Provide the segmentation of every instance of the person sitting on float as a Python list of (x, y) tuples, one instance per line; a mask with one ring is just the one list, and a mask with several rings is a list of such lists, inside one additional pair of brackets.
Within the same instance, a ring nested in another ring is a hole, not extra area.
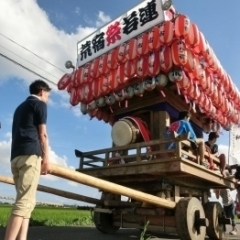
[[(206, 150), (206, 151), (220, 159), (220, 171), (223, 176), (223, 177), (230, 176), (230, 172), (228, 171), (227, 173), (226, 168), (231, 171), (231, 169), (226, 164), (226, 158), (225, 154), (219, 154), (218, 149), (218, 145), (216, 144), (218, 137), (219, 139), (219, 134), (216, 132), (210, 132), (210, 133), (208, 137), (208, 141), (205, 142)], [(213, 165), (209, 167), (211, 168), (214, 169), (214, 165), (210, 157), (210, 164)]]
[[(188, 111), (181, 111), (179, 114), (178, 120), (170, 125), (166, 133), (167, 137), (167, 138), (171, 138), (171, 134), (174, 132), (175, 132), (179, 135), (188, 134), (190, 134), (190, 138), (189, 139), (191, 143), (191, 145), (194, 150), (198, 149), (199, 151), (200, 161), (200, 165), (204, 166), (204, 157), (205, 147), (204, 140), (200, 138), (197, 138), (195, 133), (190, 123), (191, 113)], [(176, 144), (173, 142), (174, 143), (170, 143), (167, 148), (170, 149), (174, 149)]]

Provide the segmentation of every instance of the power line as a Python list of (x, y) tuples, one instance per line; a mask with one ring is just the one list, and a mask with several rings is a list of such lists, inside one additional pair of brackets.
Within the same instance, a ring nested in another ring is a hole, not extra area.
[(56, 68), (64, 73), (66, 73), (65, 71), (59, 68), (50, 62), (36, 54), (30, 50), (23, 46), (19, 44), (10, 38), (9, 38), (3, 34), (1, 32), (0, 34), (1, 36), (10, 41), (19, 46), (25, 50), (31, 53), (40, 59), (46, 62)]
[(32, 70), (26, 67), (14, 60), (1, 53), (0, 52), (0, 56), (8, 60), (17, 65), (30, 72), (36, 75), (37, 76), (38, 76), (43, 79), (54, 85), (58, 85), (56, 83), (46, 78)]
[(1, 45), (0, 46), (0, 47), (10, 52), (16, 56), (24, 60), (32, 65), (45, 72), (49, 74), (57, 79), (59, 78), (55, 76), (41, 68), (35, 64), (34, 64), (31, 62), (25, 59), (12, 51), (6, 48)]

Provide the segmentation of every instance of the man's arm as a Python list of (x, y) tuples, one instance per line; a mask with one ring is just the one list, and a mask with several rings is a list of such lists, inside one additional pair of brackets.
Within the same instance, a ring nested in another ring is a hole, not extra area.
[(42, 170), (41, 174), (46, 174), (50, 172), (49, 169), (49, 144), (47, 132), (46, 125), (44, 124), (40, 124), (39, 126), (38, 124), (38, 128), (40, 144), (42, 152)]

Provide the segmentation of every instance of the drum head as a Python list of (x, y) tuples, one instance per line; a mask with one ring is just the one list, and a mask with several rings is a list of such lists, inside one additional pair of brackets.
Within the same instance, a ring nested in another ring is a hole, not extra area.
[(123, 120), (119, 120), (113, 125), (111, 133), (112, 139), (115, 145), (118, 146), (125, 146), (131, 143), (133, 138), (133, 132), (132, 127), (129, 123), (129, 121)]

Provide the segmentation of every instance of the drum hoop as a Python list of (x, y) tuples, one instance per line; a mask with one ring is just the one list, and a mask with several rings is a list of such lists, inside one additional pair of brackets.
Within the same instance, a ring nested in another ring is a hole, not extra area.
[(121, 118), (123, 119), (121, 119), (118, 121), (123, 121), (127, 123), (128, 125), (129, 123), (129, 126), (132, 131), (130, 132), (132, 132), (132, 136), (131, 143), (135, 143), (135, 142), (137, 138), (137, 129), (131, 121), (127, 119)]

